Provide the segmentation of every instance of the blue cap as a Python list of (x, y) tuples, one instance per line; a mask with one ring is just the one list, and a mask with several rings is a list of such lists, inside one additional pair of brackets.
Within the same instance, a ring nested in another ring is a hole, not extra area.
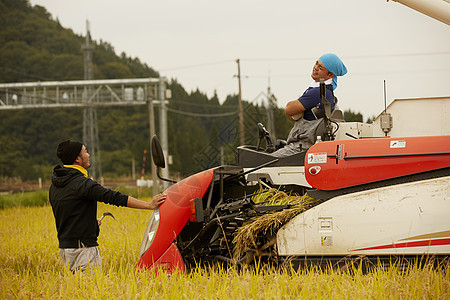
[(337, 76), (342, 76), (346, 74), (347, 73), (347, 69), (343, 62), (341, 60), (337, 55), (330, 53), (321, 56), (319, 59), (327, 70), (335, 75), (332, 80), (333, 89), (334, 91), (337, 87)]

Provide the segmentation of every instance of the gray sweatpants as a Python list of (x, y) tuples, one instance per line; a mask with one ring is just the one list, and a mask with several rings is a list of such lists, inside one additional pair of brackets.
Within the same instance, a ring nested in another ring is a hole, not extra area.
[(315, 138), (316, 131), (321, 122), (323, 122), (323, 119), (314, 120), (310, 121), (303, 118), (299, 118), (295, 123), (288, 136), (286, 146), (270, 154), (275, 157), (285, 157), (289, 156), (305, 151), (311, 147), (315, 142)]
[(80, 270), (78, 271), (84, 272), (89, 267), (94, 270), (98, 267), (101, 271), (102, 265), (101, 258), (99, 252), (98, 247), (94, 247), (72, 248), (60, 248), (59, 253), (64, 263), (68, 266), (71, 271)]
[(294, 155), (301, 152), (300, 149), (300, 142), (296, 142), (285, 145), (283, 148), (281, 148), (274, 152), (270, 153), (271, 156), (282, 158), (280, 157), (285, 157), (289, 156)]

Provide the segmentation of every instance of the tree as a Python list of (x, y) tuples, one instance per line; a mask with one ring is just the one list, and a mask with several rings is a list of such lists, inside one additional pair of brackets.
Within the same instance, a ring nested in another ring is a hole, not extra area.
[[(0, 82), (15, 82), (56, 80), (78, 80), (83, 78), (84, 71), (83, 54), (81, 47), (85, 38), (74, 34), (72, 30), (63, 28), (57, 19), (53, 20), (44, 7), (32, 6), (25, 0), (0, 0)], [(216, 93), (210, 98), (199, 89), (188, 92), (174, 78), (167, 86), (173, 91), (168, 106), (169, 151), (173, 158), (172, 172), (185, 176), (220, 163), (220, 146), (225, 145), (225, 164), (234, 164), (234, 150), (238, 143), (237, 135), (233, 134), (237, 124), (237, 114), (209, 118), (207, 114), (216, 115), (238, 111), (237, 95), (229, 95), (222, 105)], [(25, 180), (36, 180), (38, 176), (49, 181), (52, 166), (60, 163), (55, 154), (56, 145), (64, 139), (82, 140), (83, 109), (74, 109), (0, 111), (0, 144), (2, 148), (0, 155), (0, 176), (19, 177)], [(97, 108), (98, 126), (103, 174), (110, 178), (120, 176), (131, 176), (131, 159), (140, 162), (145, 149), (149, 150), (148, 110), (143, 106), (138, 107), (104, 108)], [(159, 73), (136, 58), (128, 57), (124, 52), (117, 56), (113, 46), (104, 41), (94, 42), (93, 63), (94, 79), (113, 78), (158, 77)], [(253, 143), (257, 134), (256, 123), (265, 122), (266, 114), (262, 109), (247, 102), (242, 101), (248, 117), (245, 125), (248, 132), (248, 141)], [(291, 125), (281, 110), (277, 110), (275, 120), (277, 127), (277, 135), (286, 137)], [(155, 113), (156, 132), (159, 132), (159, 112), (156, 108)]]
[(362, 114), (358, 112), (359, 113), (354, 112), (350, 109), (344, 111), (344, 120), (347, 122), (363, 122), (363, 118)]
[(109, 62), (99, 67), (99, 71), (103, 74), (103, 77), (108, 79), (119, 78), (130, 78), (134, 77), (129, 67), (121, 63), (117, 62)]

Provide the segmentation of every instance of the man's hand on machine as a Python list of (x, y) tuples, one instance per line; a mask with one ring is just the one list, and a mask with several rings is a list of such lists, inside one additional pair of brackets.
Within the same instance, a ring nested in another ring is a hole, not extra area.
[(167, 196), (166, 195), (161, 193), (162, 194), (155, 195), (149, 203), (150, 205), (150, 209), (153, 210), (155, 209), (164, 202)]
[(128, 195), (127, 207), (131, 208), (144, 209), (153, 210), (163, 203), (166, 198), (166, 194), (158, 194), (152, 198), (150, 202), (139, 200), (133, 197), (129, 196)]

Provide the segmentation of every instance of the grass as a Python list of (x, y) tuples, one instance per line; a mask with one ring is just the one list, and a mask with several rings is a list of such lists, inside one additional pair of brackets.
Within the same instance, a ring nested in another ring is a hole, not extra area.
[(48, 190), (38, 190), (31, 192), (21, 192), (17, 193), (0, 195), (0, 209), (15, 207), (36, 206), (43, 206), (49, 204), (48, 195)]
[[(41, 190), (14, 193), (10, 194), (4, 194), (0, 195), (0, 209), (16, 207), (39, 206), (49, 205), (48, 194), (48, 190), (40, 189)], [(128, 195), (139, 198), (146, 197), (150, 197), (152, 194), (152, 188), (141, 187), (134, 187), (118, 186), (113, 188), (115, 190)]]
[(50, 206), (30, 207), (16, 207), (0, 210), (0, 299), (85, 299), (254, 299), (321, 299), (325, 298), (340, 299), (450, 299), (450, 266), (446, 267), (444, 271), (434, 269), (430, 267), (420, 268), (413, 266), (406, 270), (401, 270), (394, 266), (387, 268), (374, 268), (370, 273), (363, 273), (357, 269), (349, 270), (302, 270), (298, 271), (287, 269), (274, 270), (263, 265), (256, 264), (254, 268), (245, 268), (241, 270), (219, 266), (204, 268), (196, 268), (184, 276), (176, 273), (170, 277), (161, 274), (156, 276), (151, 272), (135, 272), (134, 268), (138, 260), (138, 252), (145, 227), (151, 212), (110, 206), (98, 203), (98, 216), (107, 210), (115, 215), (116, 221), (109, 218), (105, 219), (102, 225), (99, 239), (100, 249), (103, 261), (103, 270), (94, 274), (72, 274), (65, 270), (59, 257), (55, 225)]

